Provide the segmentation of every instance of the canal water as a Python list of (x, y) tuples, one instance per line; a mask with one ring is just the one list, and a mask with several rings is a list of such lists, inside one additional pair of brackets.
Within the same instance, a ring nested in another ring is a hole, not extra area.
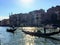
[[(23, 32), (22, 31), (22, 30), (29, 31), (33, 32), (37, 30), (37, 28), (38, 27), (20, 27), (13, 33), (15, 34), (8, 32), (6, 32), (6, 29), (9, 27), (0, 27), (0, 45), (60, 45), (60, 41), (55, 40), (51, 39), (44, 38), (40, 37), (33, 36), (26, 34)], [(47, 29), (50, 30), (46, 32), (48, 33), (50, 32), (54, 32), (53, 31), (54, 30), (55, 32), (55, 29), (53, 29), (52, 30), (52, 31), (50, 31), (51, 29)], [(60, 34), (56, 34), (58, 35), (54, 35), (53, 37), (59, 38), (59, 36)], [(40, 29), (42, 33), (43, 32), (43, 28), (38, 28), (39, 31)]]
[(0, 27), (0, 45), (4, 45), (6, 43), (10, 42), (10, 41), (12, 38), (13, 34), (8, 32), (6, 32), (6, 29), (9, 27)]

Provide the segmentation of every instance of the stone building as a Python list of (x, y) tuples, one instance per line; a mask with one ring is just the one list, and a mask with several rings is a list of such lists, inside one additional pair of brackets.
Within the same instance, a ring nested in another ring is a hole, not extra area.
[(10, 21), (10, 25), (13, 26), (13, 25), (16, 26), (26, 26), (28, 24), (27, 21), (28, 18), (27, 17), (28, 14), (24, 14), (20, 13), (21, 14), (16, 14), (10, 15), (10, 19), (9, 17)]
[[(60, 6), (56, 6), (56, 7), (49, 8), (47, 11), (48, 16), (47, 14), (48, 17), (46, 17), (50, 20), (54, 20), (51, 18), (55, 18), (53, 19), (58, 21), (59, 23), (60, 21)], [(53, 16), (54, 17), (52, 17), (52, 16)]]
[(37, 10), (29, 12), (30, 13), (26, 13), (22, 14), (24, 13), (10, 15), (10, 19), (9, 17), (10, 21), (10, 25), (13, 26), (11, 25), (18, 26), (40, 26), (41, 25), (42, 17), (44, 16), (45, 12), (42, 8), (41, 10)]
[(33, 26), (41, 26), (41, 22), (45, 14), (45, 11), (43, 9), (37, 10), (30, 12), (31, 16), (32, 14), (32, 22)]
[(1, 26), (9, 26), (10, 22), (9, 24), (9, 19), (3, 19), (1, 22)]

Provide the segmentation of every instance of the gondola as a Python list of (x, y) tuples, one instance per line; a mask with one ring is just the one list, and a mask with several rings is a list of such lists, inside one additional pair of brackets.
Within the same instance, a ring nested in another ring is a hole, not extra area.
[(13, 32), (17, 29), (13, 26), (11, 27), (8, 29), (7, 28), (7, 32), (15, 33)]
[(56, 37), (51, 37), (51, 35), (54, 35), (60, 33), (60, 31), (56, 32), (48, 33), (43, 33), (39, 31), (35, 32), (31, 32), (22, 30), (22, 32), (26, 33), (24, 34), (30, 34), (28, 35), (34, 36), (46, 38), (55, 40), (60, 41), (60, 39), (54, 38)]
[(56, 32), (48, 33), (43, 33), (38, 31), (36, 32), (31, 32), (22, 30), (22, 32), (23, 32), (30, 35), (35, 36), (42, 37), (54, 35), (60, 33), (60, 31)]
[(17, 29), (7, 29), (7, 32), (15, 33), (13, 32)]

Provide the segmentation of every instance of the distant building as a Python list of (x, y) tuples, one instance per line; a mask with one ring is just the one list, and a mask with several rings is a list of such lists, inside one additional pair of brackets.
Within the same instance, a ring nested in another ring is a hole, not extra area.
[(53, 24), (60, 25), (60, 6), (56, 6), (56, 7), (49, 8), (46, 13), (45, 15), (44, 22), (46, 24)]
[(13, 25), (16, 26), (24, 26), (22, 25), (26, 26), (27, 24), (27, 19), (26, 19), (28, 14), (24, 14), (20, 13), (21, 14), (16, 14), (10, 15), (9, 20), (10, 18), (10, 25), (13, 26)]
[(9, 26), (10, 22), (9, 24), (9, 19), (3, 19), (1, 22), (1, 26)]
[[(19, 18), (18, 14), (14, 14), (14, 15), (9, 16), (10, 26), (14, 26), (12, 25), (17, 26), (18, 21), (16, 20)], [(17, 19), (17, 17), (18, 17), (18, 18)]]
[(39, 26), (49, 24), (54, 24), (58, 23), (59, 25), (60, 21), (60, 6), (56, 6), (56, 7), (49, 8), (46, 13), (43, 9), (37, 10), (32, 11), (28, 13), (24, 13), (23, 15), (23, 13), (17, 14), (12, 14), (9, 16), (10, 26), (14, 26), (12, 25), (17, 26)]
[(41, 26), (41, 22), (43, 17), (44, 17), (45, 13), (46, 12), (42, 9), (38, 10), (36, 10), (29, 13), (32, 15), (32, 22), (34, 26)]
[(56, 7), (49, 8), (47, 11), (47, 12), (51, 18), (51, 14), (55, 13), (56, 15), (57, 13), (57, 19), (60, 20), (60, 6), (56, 6)]
[(21, 14), (23, 13), (10, 15), (9, 19), (10, 21), (10, 25), (13, 26), (13, 25), (16, 26), (40, 26), (41, 25), (42, 17), (44, 16), (45, 12), (42, 8), (41, 10), (30, 11), (32, 12)]

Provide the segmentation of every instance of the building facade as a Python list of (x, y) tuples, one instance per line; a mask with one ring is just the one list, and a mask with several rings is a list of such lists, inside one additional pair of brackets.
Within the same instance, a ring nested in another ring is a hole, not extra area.
[(44, 17), (43, 16), (45, 13), (45, 11), (41, 9), (42, 10), (37, 10), (29, 12), (30, 13), (26, 13), (22, 14), (24, 13), (10, 15), (10, 19), (9, 17), (10, 21), (10, 25), (13, 26), (11, 25), (18, 26), (40, 26), (41, 24), (41, 22), (42, 18), (40, 17)]
[(2, 26), (9, 26), (10, 22), (9, 24), (9, 19), (3, 19), (0, 24)]
[(30, 12), (32, 16), (32, 24), (35, 26), (41, 26), (41, 22), (45, 14), (45, 11), (42, 9), (38, 10), (37, 10)]

